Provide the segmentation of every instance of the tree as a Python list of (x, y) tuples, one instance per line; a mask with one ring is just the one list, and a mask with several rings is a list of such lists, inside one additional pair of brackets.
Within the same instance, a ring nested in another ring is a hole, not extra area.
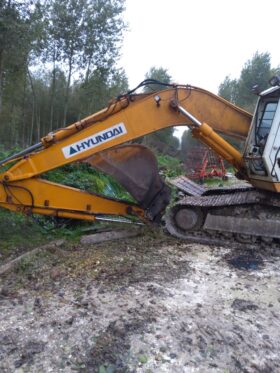
[(123, 31), (127, 28), (122, 18), (122, 14), (124, 10), (124, 0), (96, 0), (94, 1), (89, 1), (83, 24), (84, 24), (84, 42), (83, 65), (85, 69), (85, 76), (84, 80), (86, 84), (90, 76), (95, 70), (101, 68), (106, 69), (110, 73), (110, 69), (115, 66), (116, 61), (118, 60), (120, 47), (122, 41)]
[(110, 69), (114, 68), (116, 62), (119, 54), (120, 43), (122, 39), (122, 34), (125, 26), (121, 16), (124, 9), (124, 0), (81, 0), (77, 2), (76, 0), (53, 0), (51, 10), (49, 14), (50, 20), (50, 39), (48, 55), (53, 63), (53, 87), (55, 82), (55, 64), (61, 60), (62, 64), (67, 66), (67, 81), (65, 91), (65, 98), (63, 126), (68, 121), (67, 117), (70, 91), (73, 75), (79, 71), (80, 76), (84, 75), (83, 81), (87, 84), (91, 76), (96, 70), (105, 69), (108, 74), (110, 74)]
[(9, 137), (13, 139), (13, 143), (19, 143), (23, 145), (25, 141), (26, 125), (26, 101), (28, 86), (28, 68), (33, 50), (38, 48), (38, 41), (40, 38), (38, 25), (40, 24), (40, 9), (39, 4), (28, 1), (21, 2), (9, 0), (8, 1), (2, 0), (0, 3), (0, 118), (2, 123), (8, 124), (8, 128), (2, 127), (0, 129), (2, 137), (5, 141), (9, 142)]
[(110, 98), (128, 90), (127, 79), (123, 70), (116, 68), (123, 32), (125, 25), (122, 18), (122, 13), (124, 9), (124, 0), (52, 0), (0, 0), (0, 137), (5, 146), (16, 145), (25, 146), (38, 141), (46, 133), (61, 127), (65, 124), (76, 120), (105, 106)]
[(54, 43), (54, 48), (60, 49), (62, 62), (67, 65), (67, 81), (65, 91), (63, 125), (66, 125), (71, 79), (74, 71), (82, 66), (82, 62), (84, 30), (83, 22), (87, 6), (86, 0), (74, 1), (76, 0), (54, 0), (52, 5), (51, 22), (53, 31), (52, 36), (55, 38)]
[(193, 146), (194, 147), (202, 146), (202, 144), (196, 139), (192, 136), (192, 132), (189, 130), (185, 130), (183, 133), (181, 140), (181, 149), (180, 153), (181, 153), (180, 157), (184, 163), (187, 160), (188, 156), (188, 155), (192, 150)]
[(81, 82), (77, 82), (73, 85), (72, 94), (70, 98), (71, 108), (69, 112), (70, 121), (77, 120), (97, 111), (107, 106), (109, 101), (113, 98), (127, 91), (128, 91), (128, 81), (124, 71), (121, 69), (114, 69), (110, 68), (110, 73), (105, 69), (96, 69), (90, 76), (87, 81)]
[(238, 83), (236, 79), (231, 80), (228, 75), (225, 79), (219, 86), (219, 95), (229, 101), (235, 104), (237, 100), (238, 92)]
[[(150, 72), (146, 72), (145, 79), (153, 79), (161, 82), (164, 83), (170, 84), (172, 79), (168, 72), (168, 70), (161, 67), (157, 68), (155, 67), (151, 67), (149, 71)], [(148, 93), (161, 90), (166, 88), (164, 86), (157, 84), (152, 84), (150, 85), (149, 85), (144, 88), (144, 92)]]
[(31, 13), (28, 7), (28, 4), (23, 3), (23, 4), (17, 2), (1, 0), (0, 3), (0, 114), (2, 111), (4, 90), (9, 74), (18, 72), (22, 67), (26, 65), (26, 61), (30, 48), (30, 41), (29, 36), (31, 25), (30, 26), (31, 17)]
[(247, 111), (253, 112), (257, 99), (257, 98), (252, 92), (253, 86), (257, 85), (259, 90), (261, 91), (267, 88), (269, 80), (278, 69), (272, 69), (270, 62), (270, 54), (266, 52), (267, 53), (261, 53), (257, 52), (253, 55), (252, 59), (247, 61), (242, 69), (239, 79), (234, 79), (232, 80), (227, 76), (224, 81), (220, 84), (219, 89), (219, 95), (239, 106), (244, 107)]
[(246, 106), (247, 109), (252, 112), (254, 109), (256, 102), (256, 96), (253, 95), (251, 91), (254, 85), (257, 85), (259, 90), (261, 91), (268, 88), (269, 82), (268, 84), (271, 74), (270, 53), (260, 53), (256, 52), (253, 57), (252, 60), (248, 60), (242, 70), (241, 73), (238, 85), (238, 95), (236, 99), (236, 104), (240, 106)]

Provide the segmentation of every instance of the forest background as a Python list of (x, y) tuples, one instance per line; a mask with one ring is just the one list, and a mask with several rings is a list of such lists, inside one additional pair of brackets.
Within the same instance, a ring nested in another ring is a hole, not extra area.
[[(30, 1), (0, 0), (0, 145), (2, 149), (23, 148), (40, 141), (41, 137), (48, 133), (80, 119), (106, 106), (110, 99), (128, 90), (128, 80), (125, 72), (118, 64), (123, 36), (127, 28), (123, 15), (125, 7), (125, 0), (48, 0)], [(269, 51), (257, 52), (245, 63), (238, 79), (231, 79), (228, 75), (220, 85), (218, 94), (232, 102), (252, 112), (257, 99), (251, 92), (252, 87), (257, 84), (260, 90), (267, 88), (269, 79), (279, 72), (279, 67), (271, 67)], [(181, 146), (172, 129), (168, 129), (141, 140), (159, 152), (174, 155), (179, 148), (187, 149), (192, 142), (190, 134), (187, 130), (182, 137)], [(171, 82), (172, 78), (164, 67), (152, 67), (143, 78), (154, 78), (166, 82)]]

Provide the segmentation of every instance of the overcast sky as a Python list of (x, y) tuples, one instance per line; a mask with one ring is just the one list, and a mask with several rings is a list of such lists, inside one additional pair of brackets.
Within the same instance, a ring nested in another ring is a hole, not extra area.
[(153, 66), (166, 68), (175, 82), (195, 85), (217, 93), (218, 87), (227, 74), (232, 78), (238, 78), (243, 65), (256, 51), (271, 53), (272, 68), (280, 65), (279, 29), (280, 0), (147, 0), (126, 0), (126, 11), (124, 15), (130, 29), (125, 35), (120, 64), (125, 70), (129, 79), (130, 89), (144, 79), (145, 73)]

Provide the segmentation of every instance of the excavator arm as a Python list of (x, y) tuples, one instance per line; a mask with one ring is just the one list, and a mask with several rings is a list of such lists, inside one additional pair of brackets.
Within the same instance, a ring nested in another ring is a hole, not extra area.
[[(158, 130), (173, 126), (189, 126), (195, 136), (231, 163), (246, 179), (246, 175), (241, 154), (220, 136), (218, 132), (241, 139), (246, 139), (252, 118), (251, 114), (231, 104), (225, 100), (205, 90), (191, 86), (169, 85), (168, 89), (150, 94), (136, 94), (132, 91), (111, 102), (107, 108), (67, 127), (45, 136), (40, 143), (12, 157), (0, 162), (0, 166), (5, 166), (11, 162), (15, 162), (10, 168), (0, 174), (0, 206), (15, 211), (34, 213), (81, 219), (94, 220), (103, 215), (137, 216), (144, 219), (146, 215), (151, 220), (157, 219), (168, 203), (170, 193), (158, 175), (156, 163), (150, 151), (138, 145), (124, 145), (138, 138)], [(137, 202), (133, 204), (123, 201), (118, 201), (43, 180), (38, 176), (51, 170), (69, 163), (82, 161), (90, 163), (94, 167), (111, 174), (130, 192)]]

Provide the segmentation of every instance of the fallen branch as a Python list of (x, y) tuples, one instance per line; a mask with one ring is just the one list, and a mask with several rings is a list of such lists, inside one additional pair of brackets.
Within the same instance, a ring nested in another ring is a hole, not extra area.
[(141, 233), (140, 230), (133, 230), (127, 231), (129, 230), (125, 230), (121, 231), (115, 231), (103, 232), (90, 235), (82, 236), (80, 242), (83, 244), (94, 244), (107, 241), (126, 238), (139, 236), (138, 235)]
[(40, 247), (34, 249), (25, 253), (0, 267), (0, 275), (2, 275), (11, 270), (22, 260), (31, 256), (35, 255), (40, 252), (47, 250), (56, 249), (61, 246), (65, 243), (65, 240), (61, 239), (50, 243)]

